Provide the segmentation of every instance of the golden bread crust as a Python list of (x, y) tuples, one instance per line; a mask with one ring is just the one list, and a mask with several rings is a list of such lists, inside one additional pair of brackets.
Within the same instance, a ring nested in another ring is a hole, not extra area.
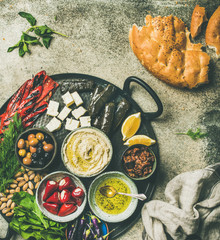
[(135, 23), (129, 33), (129, 39), (131, 47), (133, 51), (140, 61), (147, 69), (148, 71), (161, 80), (171, 85), (178, 87), (184, 87), (193, 88), (200, 84), (207, 83), (208, 81), (208, 66), (210, 58), (207, 54), (201, 51), (202, 44), (191, 44), (189, 37), (189, 32), (186, 28), (184, 23), (181, 19), (172, 16), (162, 17), (161, 16), (153, 18), (153, 17), (147, 14), (145, 21), (146, 21), (146, 25), (139, 29)]
[(216, 49), (217, 56), (218, 55), (220, 55), (220, 5), (213, 14), (210, 19), (207, 26), (205, 38), (206, 42), (206, 45), (217, 48)]
[(200, 5), (196, 5), (193, 12), (191, 19), (191, 23), (190, 30), (192, 38), (195, 38), (201, 31), (201, 27), (203, 22), (208, 21), (207, 17), (206, 16), (205, 8), (203, 7), (198, 6)]

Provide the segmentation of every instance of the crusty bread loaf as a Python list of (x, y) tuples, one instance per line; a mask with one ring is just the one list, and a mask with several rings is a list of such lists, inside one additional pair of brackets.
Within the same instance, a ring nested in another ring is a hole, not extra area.
[(190, 30), (192, 38), (195, 38), (201, 31), (201, 27), (203, 22), (208, 21), (207, 17), (206, 16), (205, 8), (203, 7), (198, 6), (200, 5), (196, 5), (193, 12), (191, 19), (191, 23)]
[(146, 17), (146, 25), (139, 29), (135, 23), (129, 33), (129, 39), (131, 47), (133, 51), (140, 61), (153, 75), (171, 85), (178, 87), (187, 87), (191, 89), (201, 84), (208, 83), (208, 66), (210, 58), (206, 53), (201, 51), (202, 44), (191, 44), (189, 37), (190, 33), (185, 26), (184, 22), (179, 18), (171, 16), (163, 17), (159, 16), (154, 18), (148, 14)]
[(219, 55), (220, 55), (220, 5), (213, 14), (210, 19), (207, 26), (205, 38), (206, 42), (206, 46), (207, 45), (211, 47), (214, 47), (216, 50), (216, 54)]

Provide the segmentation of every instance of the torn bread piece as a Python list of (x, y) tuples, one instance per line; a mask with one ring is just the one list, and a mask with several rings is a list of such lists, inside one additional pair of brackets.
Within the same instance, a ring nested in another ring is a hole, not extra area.
[(67, 107), (71, 106), (74, 102), (74, 98), (73, 100), (72, 96), (68, 90), (64, 95), (61, 96), (64, 102)]
[(76, 90), (75, 92), (71, 93), (71, 95), (77, 107), (83, 104), (83, 100), (82, 99)]
[(208, 21), (207, 17), (206, 16), (205, 8), (203, 7), (198, 6), (200, 5), (196, 5), (193, 12), (191, 19), (191, 23), (190, 30), (192, 38), (195, 38), (201, 31), (201, 27), (203, 23), (204, 22)]
[(150, 72), (159, 79), (173, 86), (181, 88), (186, 87), (190, 89), (197, 87), (199, 85), (208, 83), (208, 72), (209, 68), (208, 66), (210, 59), (209, 55), (201, 50), (202, 44), (191, 44), (189, 37), (190, 33), (182, 20), (172, 15), (164, 17), (159, 16), (154, 18), (150, 15), (146, 15), (146, 25), (139, 29), (135, 23), (129, 33), (129, 39), (132, 50), (139, 60), (146, 68)]
[(83, 116), (79, 118), (80, 122), (80, 126), (83, 127), (87, 127), (91, 126), (91, 117), (89, 116)]
[(62, 110), (57, 117), (58, 118), (62, 121), (68, 116), (71, 111), (71, 109), (65, 106)]
[(80, 126), (80, 122), (76, 120), (71, 118), (67, 118), (66, 121), (65, 129), (71, 131), (72, 131)]
[(75, 119), (78, 119), (85, 114), (87, 110), (83, 107), (81, 105), (79, 108), (75, 109), (72, 111), (72, 115), (73, 115)]
[(218, 58), (219, 56), (220, 58), (220, 5), (213, 14), (209, 20), (206, 30), (205, 41), (206, 39), (206, 45), (210, 47), (210, 48), (214, 48), (216, 52)]
[(47, 110), (47, 115), (54, 117), (58, 115), (59, 114), (58, 110), (59, 106), (59, 102), (51, 100), (50, 99)]
[(59, 120), (55, 117), (53, 118), (52, 118), (46, 126), (46, 129), (47, 127), (48, 131), (53, 132), (59, 130), (61, 128), (61, 124), (62, 124), (60, 120)]

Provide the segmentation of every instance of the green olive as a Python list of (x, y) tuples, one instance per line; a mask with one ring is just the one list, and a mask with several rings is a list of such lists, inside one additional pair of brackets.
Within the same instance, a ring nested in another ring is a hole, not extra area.
[(54, 146), (51, 144), (47, 144), (43, 146), (43, 148), (45, 152), (49, 152), (53, 150)]
[(44, 134), (40, 132), (36, 134), (36, 138), (40, 141), (43, 141), (44, 139)]
[(26, 150), (24, 149), (20, 149), (18, 153), (20, 155), (18, 156), (25, 157), (26, 155)]
[(27, 158), (31, 158), (31, 154), (32, 156), (31, 152), (27, 152), (26, 156)]
[(33, 147), (37, 145), (39, 141), (37, 140), (39, 139), (33, 138), (32, 137), (29, 141), (29, 145)]
[(29, 134), (28, 137), (28, 141), (29, 141), (33, 138), (35, 138), (35, 135), (33, 134)]
[(25, 140), (23, 139), (21, 139), (19, 140), (17, 145), (19, 149), (21, 149), (25, 148)]
[(32, 161), (31, 158), (26, 157), (24, 158), (23, 159), (23, 164), (28, 165), (30, 165)]
[(25, 140), (25, 145), (27, 151), (29, 148), (29, 144), (28, 140)]
[(31, 153), (35, 153), (37, 150), (37, 148), (35, 147), (30, 146), (30, 151)]

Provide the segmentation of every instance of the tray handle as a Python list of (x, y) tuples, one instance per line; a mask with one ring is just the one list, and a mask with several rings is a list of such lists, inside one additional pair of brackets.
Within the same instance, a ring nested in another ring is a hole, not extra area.
[(123, 90), (127, 92), (130, 96), (131, 94), (130, 87), (130, 83), (133, 82), (137, 83), (138, 84), (144, 88), (151, 96), (154, 100), (157, 105), (158, 109), (156, 112), (145, 112), (143, 116), (149, 120), (150, 120), (154, 119), (158, 117), (162, 114), (163, 110), (163, 106), (161, 101), (153, 89), (146, 83), (142, 80), (137, 77), (133, 76), (131, 76), (127, 78), (124, 83)]
[(0, 240), (7, 240), (11, 239), (11, 237), (15, 234), (14, 230), (12, 230), (9, 226), (8, 224), (8, 226), (7, 233), (5, 237), (6, 238), (0, 238)]

